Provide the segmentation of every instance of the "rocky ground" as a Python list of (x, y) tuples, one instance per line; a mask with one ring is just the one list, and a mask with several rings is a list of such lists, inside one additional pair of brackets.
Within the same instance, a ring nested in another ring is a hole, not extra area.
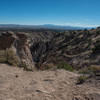
[(93, 85), (90, 81), (90, 83), (86, 83), (79, 85), (76, 84), (77, 77), (80, 75), (74, 73), (63, 70), (59, 70), (49, 71), (48, 70), (44, 71), (36, 71), (32, 72), (28, 71), (23, 71), (25, 70), (16, 67), (12, 67), (5, 64), (0, 64), (0, 100), (100, 100), (100, 85), (96, 86), (93, 82)]

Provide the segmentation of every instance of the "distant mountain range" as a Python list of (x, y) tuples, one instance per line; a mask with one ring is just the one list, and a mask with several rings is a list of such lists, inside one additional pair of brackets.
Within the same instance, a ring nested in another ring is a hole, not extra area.
[(55, 25), (51, 24), (37, 25), (25, 25), (11, 24), (0, 24), (0, 29), (7, 29), (5, 28), (10, 29), (8, 28), (13, 29), (25, 29), (23, 28), (32, 29), (51, 29), (64, 30), (79, 30), (82, 29), (80, 30), (85, 29), (91, 29), (91, 27), (84, 27), (86, 28), (82, 27), (79, 27), (69, 26)]

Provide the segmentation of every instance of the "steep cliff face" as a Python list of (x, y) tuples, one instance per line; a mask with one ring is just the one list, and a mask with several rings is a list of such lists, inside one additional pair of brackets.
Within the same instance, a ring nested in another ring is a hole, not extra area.
[(18, 33), (14, 34), (13, 32), (4, 32), (6, 33), (1, 33), (0, 38), (0, 62), (3, 63), (7, 63), (13, 65), (20, 66), (20, 65), (26, 69), (29, 70), (34, 70), (34, 62), (33, 62), (31, 54), (29, 45), (28, 41), (28, 37), (24, 34), (22, 33)]
[(16, 42), (16, 44), (17, 54), (18, 54), (21, 61), (23, 65), (21, 66), (24, 67), (28, 70), (34, 70), (35, 69), (34, 66), (35, 68), (34, 62), (32, 58), (32, 57), (29, 45), (28, 40), (27, 34), (26, 36), (24, 33), (17, 33), (16, 35), (18, 38)]

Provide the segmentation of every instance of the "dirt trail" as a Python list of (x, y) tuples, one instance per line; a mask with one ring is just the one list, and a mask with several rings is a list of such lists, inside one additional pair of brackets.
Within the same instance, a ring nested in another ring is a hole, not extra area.
[[(95, 91), (96, 92), (100, 93), (100, 90), (85, 84), (83, 85), (79, 85), (79, 86), (75, 84), (78, 75), (74, 73), (63, 70), (49, 71), (43, 71), (31, 72), (23, 71), (23, 69), (18, 68), (9, 66), (4, 64), (0, 64), (0, 100), (92, 100), (92, 99), (84, 99), (84, 94), (91, 93)], [(93, 100), (96, 100), (94, 98)], [(97, 100), (99, 100), (98, 98)]]

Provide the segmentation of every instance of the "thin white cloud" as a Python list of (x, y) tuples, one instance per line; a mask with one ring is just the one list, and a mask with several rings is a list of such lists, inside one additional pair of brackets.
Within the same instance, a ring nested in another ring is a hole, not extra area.
[(76, 23), (59, 23), (61, 24), (57, 23), (48, 23), (50, 24), (63, 26), (68, 26), (81, 27), (96, 27), (100, 26), (100, 25), (94, 24), (89, 24), (85, 23), (87, 24), (79, 23), (80, 22)]
[(75, 23), (67, 23), (64, 25), (72, 26), (85, 27), (98, 27), (100, 25), (92, 24), (87, 24)]

